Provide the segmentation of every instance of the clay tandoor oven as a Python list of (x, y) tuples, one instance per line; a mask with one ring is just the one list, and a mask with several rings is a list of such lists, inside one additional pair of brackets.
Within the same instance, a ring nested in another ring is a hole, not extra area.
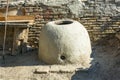
[(39, 58), (45, 62), (49, 64), (80, 64), (84, 66), (89, 65), (90, 60), (91, 60), (90, 56), (91, 52), (91, 45), (88, 33), (84, 26), (77, 21), (71, 20), (66, 20), (62, 19), (64, 20), (60, 20), (48, 22), (42, 30), (40, 35), (39, 42)]

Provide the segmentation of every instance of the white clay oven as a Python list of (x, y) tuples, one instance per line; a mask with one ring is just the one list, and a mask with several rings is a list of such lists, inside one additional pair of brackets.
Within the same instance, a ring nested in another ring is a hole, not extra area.
[(44, 26), (40, 34), (39, 43), (39, 58), (43, 61), (49, 64), (81, 64), (82, 66), (83, 62), (85, 64), (89, 64), (89, 63), (91, 59), (90, 57), (91, 53), (91, 45), (88, 33), (86, 29), (85, 29), (83, 25), (76, 21), (72, 20), (68, 20), (70, 19), (66, 20), (60, 20), (49, 22), (47, 23), (45, 27)]

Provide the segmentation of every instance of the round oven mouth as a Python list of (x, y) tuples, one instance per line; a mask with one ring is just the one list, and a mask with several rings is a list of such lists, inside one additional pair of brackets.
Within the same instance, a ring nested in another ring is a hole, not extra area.
[(59, 20), (61, 21), (56, 21), (55, 24), (58, 25), (65, 25), (72, 24), (74, 22), (70, 20)]

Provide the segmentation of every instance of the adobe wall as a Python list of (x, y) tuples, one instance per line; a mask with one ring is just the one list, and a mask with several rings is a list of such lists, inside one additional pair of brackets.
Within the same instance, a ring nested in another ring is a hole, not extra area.
[(29, 37), (29, 41), (31, 45), (37, 46), (39, 38), (38, 39), (41, 30), (42, 28), (47, 22), (59, 19), (68, 18), (70, 18), (78, 21), (84, 25), (88, 31), (90, 35), (91, 40), (92, 42), (98, 40), (103, 37), (108, 36), (110, 36), (115, 35), (115, 34), (120, 32), (120, 1), (118, 0), (28, 0), (30, 1), (26, 0), (16, 1), (16, 2), (13, 0), (15, 2), (11, 2), (10, 5), (11, 6), (22, 5), (25, 9), (26, 7), (26, 15), (35, 15), (35, 25), (32, 25), (34, 26), (30, 28)]
[[(84, 25), (88, 31), (91, 39), (91, 41), (95, 41), (100, 39), (101, 38), (106, 36), (110, 36), (115, 35), (115, 34), (120, 32), (120, 1), (116, 0), (105, 0), (107, 1), (102, 0), (94, 1), (96, 0), (90, 1), (91, 0), (86, 0), (82, 2), (81, 6), (77, 7), (74, 4), (78, 4), (75, 2), (70, 2), (66, 4), (62, 4), (62, 6), (50, 5), (46, 5), (42, 3), (38, 5), (31, 7), (26, 7), (26, 11), (27, 11), (26, 15), (35, 15), (35, 24), (34, 26), (30, 28), (29, 37), (29, 41), (31, 44), (35, 44), (37, 45), (39, 38), (38, 39), (41, 30), (44, 25), (45, 24), (50, 21), (56, 20), (59, 19), (67, 18), (71, 18), (78, 21)], [(72, 6), (70, 8), (70, 5), (74, 5)], [(73, 7), (75, 6), (75, 8)]]

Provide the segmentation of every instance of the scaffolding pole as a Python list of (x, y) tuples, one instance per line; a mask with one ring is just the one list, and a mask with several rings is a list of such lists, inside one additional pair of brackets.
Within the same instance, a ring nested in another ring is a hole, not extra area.
[(7, 0), (6, 12), (5, 19), (5, 24), (4, 35), (3, 48), (3, 60), (4, 62), (3, 63), (5, 64), (5, 48), (6, 40), (7, 28), (7, 20), (8, 10), (9, 4), (9, 0)]

